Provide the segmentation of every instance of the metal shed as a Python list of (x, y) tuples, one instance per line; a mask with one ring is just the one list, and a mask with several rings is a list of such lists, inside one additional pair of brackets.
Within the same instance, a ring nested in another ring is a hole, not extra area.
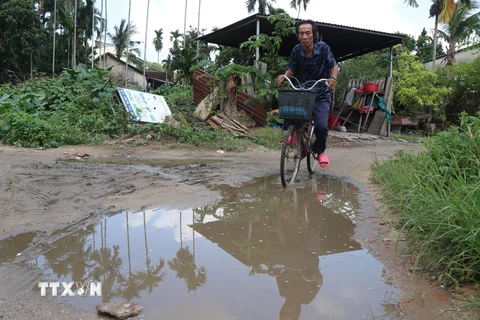
[[(329, 45), (338, 63), (339, 62), (371, 52), (394, 46), (394, 45), (402, 43), (403, 39), (402, 35), (381, 32), (321, 22), (316, 22), (321, 39)], [(255, 14), (216, 31), (198, 38), (200, 40), (220, 45), (238, 47), (250, 37), (257, 34), (271, 34), (274, 29), (273, 25), (268, 20), (268, 16), (259, 14)], [(294, 46), (300, 42), (294, 34), (287, 38), (283, 39), (279, 52), (283, 56), (289, 56)]]

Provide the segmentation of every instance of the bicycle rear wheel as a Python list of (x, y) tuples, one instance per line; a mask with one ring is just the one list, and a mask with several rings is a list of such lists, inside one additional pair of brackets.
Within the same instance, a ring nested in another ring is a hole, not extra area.
[(313, 145), (315, 141), (316, 137), (314, 133), (314, 127), (312, 122), (309, 127), (308, 133), (307, 150), (307, 167), (310, 174), (312, 174), (315, 172), (318, 162), (315, 155), (312, 151)]
[(299, 170), (302, 152), (301, 147), (302, 141), (301, 130), (298, 130), (295, 125), (291, 125), (288, 129), (283, 142), (282, 150), (281, 155), (280, 172), (281, 180), (283, 187), (294, 182), (298, 174)]

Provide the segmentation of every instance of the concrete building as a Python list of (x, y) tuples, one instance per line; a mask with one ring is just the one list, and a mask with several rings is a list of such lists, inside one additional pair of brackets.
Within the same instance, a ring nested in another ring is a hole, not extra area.
[[(112, 67), (112, 69), (110, 72), (111, 76), (117, 80), (119, 84), (124, 85), (125, 77), (126, 62), (118, 58), (114, 54), (107, 52), (106, 54), (98, 57), (95, 61), (96, 66), (103, 69), (103, 61), (105, 61), (105, 65), (107, 68)], [(146, 80), (143, 74), (143, 71), (130, 64), (129, 65), (127, 75), (127, 83), (145, 88)]]
[[(480, 57), (480, 49), (478, 48), (464, 48), (466, 49), (461, 49), (456, 52), (455, 57), (455, 62), (453, 63), (464, 62), (470, 62), (474, 60), (476, 58)], [(444, 67), (446, 64), (446, 54), (444, 55), (438, 56), (435, 63), (436, 68), (440, 66), (440, 67)], [(424, 61), (423, 63), (426, 68), (426, 69), (431, 70), (432, 68), (432, 63), (433, 59), (429, 59), (431, 60)]]

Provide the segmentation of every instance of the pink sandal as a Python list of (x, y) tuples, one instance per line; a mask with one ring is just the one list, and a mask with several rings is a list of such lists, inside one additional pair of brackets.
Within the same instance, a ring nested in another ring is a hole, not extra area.
[(326, 154), (323, 153), (319, 155), (318, 159), (319, 165), (321, 168), (325, 168), (328, 167), (329, 163), (329, 160)]
[[(292, 144), (297, 144), (297, 141), (295, 137), (293, 137), (293, 140), (291, 136), (289, 136), (287, 142), (287, 144), (294, 143)], [(279, 143), (279, 145), (283, 145), (284, 140), (282, 139)]]

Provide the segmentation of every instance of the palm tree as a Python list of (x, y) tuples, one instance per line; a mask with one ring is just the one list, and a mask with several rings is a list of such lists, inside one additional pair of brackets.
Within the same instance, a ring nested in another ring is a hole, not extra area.
[[(117, 58), (121, 58), (123, 56), (127, 56), (129, 49), (134, 46), (137, 42), (131, 41), (130, 38), (134, 35), (138, 33), (135, 25), (127, 24), (125, 19), (122, 19), (119, 26), (114, 26), (115, 34), (108, 33), (109, 36), (114, 45), (115, 49), (115, 54)], [(138, 48), (132, 50), (135, 50), (138, 52)]]
[(52, 69), (52, 78), (54, 78), (55, 74), (55, 44), (56, 38), (55, 40), (56, 30), (56, 20), (57, 4), (57, 0), (54, 0), (54, 4), (53, 23), (53, 50)]
[[(126, 56), (125, 73), (125, 87), (127, 87), (128, 73), (128, 66), (129, 50), (130, 46), (127, 46), (126, 51)], [(132, 24), (131, 23), (131, 0), (129, 0), (128, 20), (128, 25)], [(130, 34), (128, 37), (128, 44), (130, 41)]]
[[(439, 22), (446, 23), (450, 20), (453, 15), (455, 9), (456, 3), (455, 5), (455, 0), (441, 0), (442, 2), (442, 10), (439, 16)], [(417, 7), (418, 7), (418, 5), (417, 0), (404, 0), (404, 4), (405, 3), (410, 6)], [(460, 5), (461, 4), (470, 5), (472, 1), (473, 0), (459, 0)]]
[(432, 0), (432, 4), (430, 8), (430, 18), (433, 17), (435, 18), (434, 34), (433, 41), (433, 50), (432, 71), (435, 72), (436, 52), (437, 43), (438, 23), (439, 15), (441, 14), (443, 7), (443, 0)]
[(185, 0), (185, 6), (184, 21), (184, 34), (186, 31), (186, 25), (187, 9), (187, 4), (188, 0)]
[(469, 5), (458, 3), (450, 20), (447, 24), (444, 25), (443, 31), (439, 31), (439, 35), (448, 43), (447, 54), (447, 65), (452, 65), (455, 59), (455, 52), (458, 43), (468, 39), (475, 31), (480, 29), (480, 12), (472, 13), (472, 11), (476, 11), (479, 7), (478, 3), (474, 0), (471, 0)]
[[(105, 24), (104, 37), (104, 41), (103, 46), (104, 56), (106, 53), (106, 47), (108, 24), (107, 4), (107, 0), (105, 0)], [(106, 68), (106, 59), (104, 59), (103, 63), (103, 67)], [(101, 40), (100, 43), (101, 45)]]
[(275, 2), (275, 0), (270, 0), (272, 1), (267, 0), (247, 0), (246, 3), (248, 13), (254, 12), (258, 1), (258, 13), (263, 15), (266, 14), (267, 10), (268, 9), (272, 7), (271, 2)]
[(165, 68), (166, 76), (166, 82), (167, 86), (169, 84), (168, 75), (171, 69), (172, 62), (172, 58), (170, 54), (167, 57), (167, 59), (162, 60), (163, 66)]
[(147, 47), (148, 31), (148, 24), (149, 10), (150, 0), (148, 0), (147, 5), (146, 21), (145, 34), (144, 53), (143, 65), (143, 69), (144, 85), (144, 90), (146, 93), (147, 87), (147, 83), (145, 75), (146, 75), (146, 61), (147, 63), (146, 56)]
[(160, 63), (159, 58), (159, 52), (162, 50), (163, 46), (163, 41), (162, 36), (163, 38), (163, 28), (161, 28), (157, 30), (154, 30), (155, 34), (155, 38), (153, 40), (153, 44), (155, 49), (157, 53), (157, 63)]
[(74, 0), (74, 27), (73, 36), (72, 63), (72, 68), (75, 69), (76, 67), (76, 61), (77, 47), (76, 49), (77, 37), (77, 0)]
[(303, 4), (304, 11), (306, 11), (307, 7), (308, 4), (310, 0), (291, 0), (291, 2), (290, 4), (292, 9), (297, 9), (297, 5), (298, 7), (298, 13), (297, 20), (299, 17), (302, 5)]
[(173, 50), (177, 50), (179, 49), (179, 45), (178, 38), (179, 38), (183, 35), (179, 32), (178, 28), (177, 30), (173, 31), (170, 32), (170, 41), (174, 42), (173, 43)]

